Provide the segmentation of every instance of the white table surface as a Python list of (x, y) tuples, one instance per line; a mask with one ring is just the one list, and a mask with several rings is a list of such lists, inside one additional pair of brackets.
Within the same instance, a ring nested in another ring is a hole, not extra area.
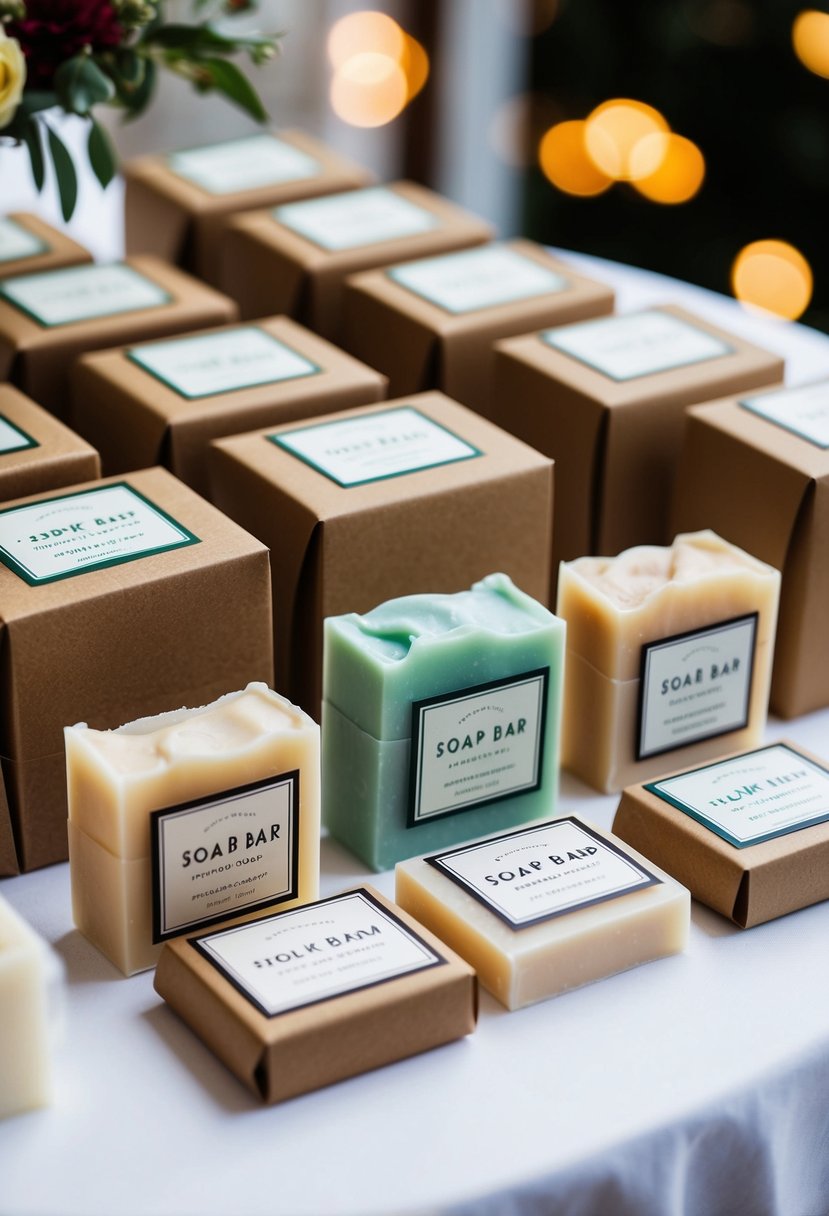
[[(270, 1109), (254, 1100), (153, 992), (151, 973), (125, 979), (72, 928), (67, 865), (0, 882), (0, 891), (52, 944), (67, 966), (68, 1002), (63, 1044), (56, 1057), (56, 1100), (51, 1108), (0, 1124), (0, 1213), (4, 1216), (274, 1216), (433, 1212), (591, 1216), (824, 1216), (829, 1210), (829, 903), (745, 932), (695, 903), (688, 951), (523, 1011), (509, 1014), (484, 992), (478, 1030), (466, 1040)], [(644, 272), (573, 255), (572, 262), (618, 288), (620, 309), (673, 300), (786, 356), (791, 384), (829, 374), (829, 339), (812, 331), (749, 315), (723, 297)], [(368, 876), (340, 847), (323, 841), (322, 895), (367, 879), (393, 896), (393, 875)], [(559, 808), (610, 827), (617, 799), (596, 796), (565, 774)], [(829, 711), (769, 729), (829, 756)]]

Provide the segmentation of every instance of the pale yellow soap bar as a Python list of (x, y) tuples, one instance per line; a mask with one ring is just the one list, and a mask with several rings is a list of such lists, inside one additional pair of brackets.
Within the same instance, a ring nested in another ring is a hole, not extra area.
[(51, 1028), (60, 970), (59, 965), (45, 943), (2, 897), (0, 897), (0, 1118), (49, 1104), (52, 1094)]
[(780, 586), (779, 572), (709, 531), (678, 535), (670, 547), (639, 546), (612, 558), (586, 557), (560, 565), (557, 613), (568, 622), (561, 763), (596, 788), (609, 793), (680, 767), (689, 767), (729, 751), (748, 749), (761, 741), (766, 721)]
[(112, 731), (97, 731), (81, 725), (66, 729), (70, 861), (75, 925), (126, 974), (154, 966), (164, 940), (233, 917), (289, 907), (317, 898), (319, 878), (319, 729), (309, 716), (263, 684), (252, 684), (203, 708), (181, 710), (133, 722)]
[(686, 947), (690, 918), (690, 896), (687, 890), (620, 840), (574, 817), (564, 817), (475, 841), (430, 857), (401, 862), (396, 866), (396, 902), (476, 968), (481, 983), (509, 1009), (514, 1010), (655, 959), (678, 953)]

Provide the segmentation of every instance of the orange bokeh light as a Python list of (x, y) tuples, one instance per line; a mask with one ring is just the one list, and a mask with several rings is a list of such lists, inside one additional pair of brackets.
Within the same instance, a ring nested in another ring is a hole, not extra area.
[(688, 201), (696, 195), (701, 187), (705, 176), (705, 161), (701, 151), (691, 140), (673, 133), (663, 133), (647, 135), (637, 142), (631, 151), (630, 160), (632, 183), (640, 193), (651, 201), (664, 204), (680, 204)]
[(571, 120), (556, 124), (547, 131), (541, 139), (538, 152), (540, 167), (550, 182), (559, 189), (567, 193), (584, 197), (594, 196), (603, 193), (612, 183), (612, 178), (597, 168), (587, 151), (585, 136), (585, 121)]
[(597, 170), (613, 180), (630, 180), (633, 176), (631, 161), (633, 150), (640, 141), (649, 135), (667, 133), (670, 129), (662, 115), (654, 107), (632, 99), (614, 99), (603, 103), (594, 109), (585, 121), (584, 142), (589, 156)]
[(329, 59), (335, 69), (339, 69), (353, 56), (370, 51), (387, 56), (398, 63), (404, 54), (405, 46), (404, 32), (395, 20), (382, 12), (371, 10), (362, 10), (345, 15), (333, 25), (329, 33), (327, 45)]
[(748, 307), (762, 310), (793, 321), (801, 316), (812, 299), (813, 277), (810, 265), (804, 256), (791, 244), (778, 240), (760, 240), (745, 246), (736, 257), (731, 270), (732, 291), (739, 301)]
[(408, 100), (408, 81), (399, 63), (385, 54), (369, 51), (352, 55), (335, 73), (330, 86), (330, 102), (335, 113), (344, 121), (354, 126), (367, 128), (385, 125), (401, 113)]
[(810, 71), (824, 78), (829, 78), (829, 13), (813, 10), (804, 10), (795, 18), (792, 28), (792, 42), (795, 53), (802, 64)]

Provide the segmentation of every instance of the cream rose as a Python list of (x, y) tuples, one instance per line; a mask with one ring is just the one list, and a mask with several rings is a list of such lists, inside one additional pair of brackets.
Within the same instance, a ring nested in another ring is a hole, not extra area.
[(7, 126), (13, 118), (21, 99), (26, 78), (26, 61), (18, 42), (14, 39), (7, 37), (0, 28), (0, 130)]

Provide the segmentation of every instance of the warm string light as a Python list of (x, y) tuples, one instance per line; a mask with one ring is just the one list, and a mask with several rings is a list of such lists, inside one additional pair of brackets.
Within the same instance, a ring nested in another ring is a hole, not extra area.
[(810, 71), (824, 78), (829, 78), (829, 13), (815, 10), (804, 10), (795, 18), (792, 28), (792, 45), (798, 59)]
[(733, 293), (738, 300), (747, 307), (761, 310), (789, 320), (795, 320), (802, 315), (811, 301), (813, 284), (812, 270), (806, 258), (791, 244), (778, 240), (759, 240), (746, 245), (737, 255), (731, 269), (731, 284)]
[(393, 121), (425, 85), (429, 74), (429, 58), (423, 46), (390, 17), (378, 11), (366, 10), (349, 14), (336, 22), (329, 32), (327, 50), (334, 71), (330, 87), (330, 103), (337, 116), (351, 125), (361, 127), (378, 127)]

